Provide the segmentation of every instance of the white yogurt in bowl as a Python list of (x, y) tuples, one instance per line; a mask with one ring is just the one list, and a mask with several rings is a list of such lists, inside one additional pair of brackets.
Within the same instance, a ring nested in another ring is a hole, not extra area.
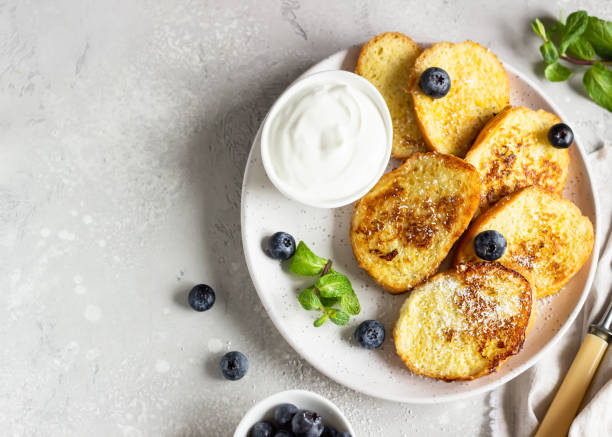
[(338, 70), (318, 73), (300, 79), (287, 89), (272, 107), (263, 125), (261, 140), (262, 161), (269, 178), (279, 191), (291, 199), (311, 206), (329, 208), (344, 206), (363, 196), (378, 180), (386, 168), (391, 153), (392, 129), (390, 114), (383, 98), (373, 85), (361, 77), (346, 71)]

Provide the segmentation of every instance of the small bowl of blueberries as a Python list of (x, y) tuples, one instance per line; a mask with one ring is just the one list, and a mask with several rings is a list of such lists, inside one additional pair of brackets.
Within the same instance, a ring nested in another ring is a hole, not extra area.
[(344, 415), (337, 406), (327, 399), (313, 392), (302, 390), (290, 390), (275, 394), (260, 401), (247, 412), (235, 430), (234, 437), (356, 437), (353, 429)]

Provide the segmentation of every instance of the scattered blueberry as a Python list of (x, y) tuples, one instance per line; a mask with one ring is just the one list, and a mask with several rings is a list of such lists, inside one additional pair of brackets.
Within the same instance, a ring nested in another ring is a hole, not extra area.
[(269, 238), (267, 246), (269, 255), (274, 259), (285, 260), (289, 259), (294, 253), (296, 249), (295, 239), (290, 234), (283, 232), (276, 232)]
[(312, 411), (306, 410), (300, 410), (294, 416), (292, 420), (292, 432), (298, 437), (320, 437), (324, 428), (321, 416)]
[(378, 321), (372, 320), (366, 320), (358, 326), (354, 334), (354, 338), (359, 345), (366, 349), (376, 349), (382, 345), (385, 337), (385, 331), (383, 326)]
[(199, 311), (205, 311), (211, 308), (215, 302), (215, 294), (213, 289), (209, 286), (205, 284), (199, 284), (192, 288), (188, 296), (188, 303), (194, 310)]
[(557, 148), (567, 148), (573, 143), (574, 135), (572, 130), (567, 124), (559, 123), (554, 125), (549, 129), (548, 134), (548, 139), (551, 145)]
[(255, 424), (252, 428), (250, 433), (250, 437), (273, 437), (275, 436), (274, 432), (274, 428), (272, 424), (268, 422), (263, 421)]
[(291, 431), (285, 430), (281, 430), (274, 434), (274, 437), (295, 437), (295, 433), (294, 435)]
[(419, 85), (424, 94), (432, 98), (437, 99), (444, 97), (450, 91), (451, 83), (451, 79), (446, 71), (437, 67), (430, 67), (421, 74), (419, 81)]
[(337, 437), (337, 432), (333, 427), (329, 426), (325, 426), (322, 435), (321, 433), (321, 437)]
[(474, 250), (477, 256), (487, 261), (494, 261), (502, 257), (505, 252), (507, 245), (506, 240), (502, 234), (494, 230), (486, 230), (477, 235), (474, 240)]
[(274, 415), (274, 421), (277, 427), (284, 429), (288, 429), (291, 428), (291, 421), (294, 415), (298, 412), (298, 408), (294, 405), (289, 403), (285, 403), (277, 406), (274, 410), (273, 417)]
[(352, 437), (352, 435), (350, 433), (346, 432), (338, 432), (336, 435), (336, 437)]
[(220, 364), (220, 368), (223, 375), (226, 379), (234, 381), (242, 378), (247, 373), (249, 365), (246, 356), (240, 352), (236, 351), (232, 351), (225, 354), (222, 358)]

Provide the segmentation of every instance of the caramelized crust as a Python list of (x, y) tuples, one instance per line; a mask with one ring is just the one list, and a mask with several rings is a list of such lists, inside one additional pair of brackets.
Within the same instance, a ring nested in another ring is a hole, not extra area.
[(524, 107), (508, 107), (488, 122), (478, 136), (465, 159), (477, 169), (481, 176), (482, 190), (479, 208), (475, 215), (477, 216), (502, 197), (527, 186), (536, 185), (558, 194), (562, 193), (566, 182), (569, 164), (569, 154), (567, 149), (558, 149), (550, 145), (547, 138), (549, 129), (560, 121), (555, 115), (542, 110), (534, 111)]
[(453, 156), (431, 153), (416, 153), (401, 166), (382, 177), (375, 187), (355, 204), (351, 225), (351, 241), (357, 262), (380, 284), (391, 293), (399, 293), (410, 289), (433, 274), (452, 246), (467, 226), (477, 205), (480, 188), (478, 175), (472, 166)]
[[(467, 333), (478, 345), (478, 350), (482, 357), (489, 360), (489, 368), (494, 369), (498, 367), (499, 363), (518, 352), (524, 340), (534, 298), (527, 280), (519, 274), (498, 263), (482, 263), (461, 264), (455, 268), (461, 282), (465, 289), (462, 293), (456, 293), (453, 297), (453, 302), (465, 317), (467, 321)], [(490, 297), (498, 297), (498, 287), (493, 279), (494, 275), (497, 279), (507, 276), (522, 284), (525, 290), (518, 298), (519, 306), (518, 311), (503, 319), (501, 324), (498, 315), (498, 307), (504, 303)], [(484, 355), (491, 344), (495, 344), (495, 354)]]
[(455, 256), (455, 264), (480, 260), (474, 252), (473, 240), (480, 232), (491, 229), (496, 230), (504, 235), (507, 242), (507, 250), (498, 262), (520, 273), (527, 278), (532, 285), (538, 298), (555, 293), (561, 289), (581, 267), (590, 255), (594, 242), (593, 225), (572, 202), (536, 186), (523, 189), (514, 194), (504, 197), (491, 208), (479, 216), (472, 224), (462, 239)]
[(414, 373), (448, 381), (474, 379), (496, 371), (509, 357), (520, 351), (533, 317), (535, 299), (529, 283), (523, 276), (497, 263), (480, 262), (460, 265), (454, 269), (441, 273), (414, 289), (402, 308), (393, 333), (398, 354)]

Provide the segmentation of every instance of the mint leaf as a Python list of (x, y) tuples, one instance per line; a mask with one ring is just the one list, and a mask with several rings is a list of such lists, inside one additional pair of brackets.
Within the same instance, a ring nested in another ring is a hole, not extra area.
[(314, 254), (306, 245), (303, 241), (300, 241), (293, 256), (289, 269), (291, 272), (299, 275), (310, 276), (316, 276), (320, 274), (327, 261), (324, 259)]
[(553, 35), (557, 32), (559, 31), (563, 31), (565, 27), (563, 23), (561, 22), (557, 22), (551, 26), (547, 33), (548, 39), (551, 40)]
[(318, 296), (316, 295), (314, 285), (303, 290), (298, 296), (298, 300), (304, 309), (309, 310), (317, 310), (321, 308), (321, 303)]
[(348, 314), (341, 310), (332, 309), (327, 311), (331, 320), (334, 324), (341, 326), (343, 326), (347, 324), (350, 318)]
[(593, 63), (593, 66), (586, 71), (583, 78), (583, 84), (590, 97), (598, 104), (612, 113), (612, 71), (604, 66), (600, 61)]
[(563, 81), (567, 80), (572, 75), (572, 71), (557, 62), (550, 64), (545, 68), (544, 72), (546, 79), (552, 82), (556, 82)]
[(358, 315), (360, 312), (360, 304), (358, 299), (353, 289), (351, 292), (345, 294), (340, 297), (339, 304), (342, 309), (351, 315)]
[(559, 56), (558, 52), (553, 42), (548, 41), (540, 46), (540, 51), (546, 64), (550, 64), (554, 63), (558, 60)]
[(338, 273), (330, 273), (319, 278), (315, 284), (315, 286), (318, 290), (321, 296), (327, 298), (333, 298), (342, 296), (342, 295), (350, 292), (352, 288), (350, 282), (346, 276)]
[(331, 307), (337, 303), (339, 302), (339, 298), (334, 297), (330, 298), (327, 298), (320, 296), (320, 300), (322, 305), (325, 307)]
[(323, 315), (314, 321), (313, 324), (315, 327), (319, 327), (323, 325), (328, 319), (328, 314), (323, 314)]
[(531, 22), (531, 26), (534, 32), (537, 35), (545, 41), (549, 40), (548, 39), (546, 32), (546, 30), (544, 24), (538, 19), (540, 18), (537, 18)]
[(560, 50), (561, 54), (565, 54), (567, 48), (579, 38), (586, 30), (588, 23), (588, 15), (586, 11), (576, 11), (569, 15), (567, 18), (560, 45)]
[(569, 53), (576, 58), (584, 60), (589, 60), (593, 59), (595, 54), (593, 46), (582, 36), (568, 47)]
[(612, 22), (603, 20), (596, 17), (589, 17), (587, 28), (584, 33), (584, 37), (590, 42), (593, 47), (595, 52), (602, 58), (606, 60), (612, 59)]

